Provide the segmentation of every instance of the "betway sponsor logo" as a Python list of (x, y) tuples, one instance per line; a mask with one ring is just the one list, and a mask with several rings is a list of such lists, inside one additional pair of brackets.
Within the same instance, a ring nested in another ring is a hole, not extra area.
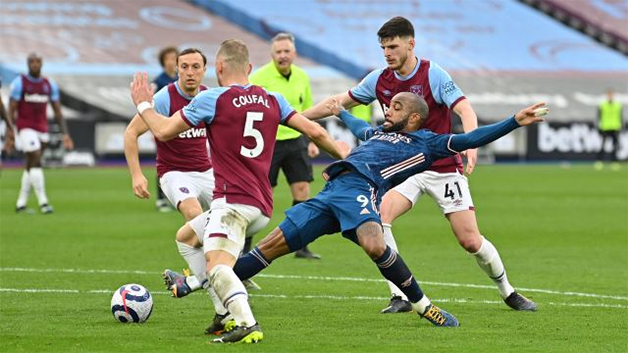
[(25, 94), (24, 97), (24, 101), (30, 103), (48, 103), (49, 99), (49, 95), (37, 94)]
[(186, 139), (203, 137), (204, 139), (207, 135), (206, 134), (206, 129), (204, 128), (191, 128), (179, 134), (178, 137), (182, 139)]
[[(602, 143), (602, 138), (598, 132), (593, 126), (583, 123), (575, 123), (571, 125), (560, 127), (553, 127), (548, 124), (540, 124), (538, 127), (538, 150), (545, 153), (559, 152), (564, 153), (596, 153), (600, 150)], [(628, 158), (628, 132), (624, 132), (620, 134), (619, 141), (620, 146), (617, 157), (621, 159)], [(607, 152), (612, 150), (612, 144), (609, 142), (604, 146)]]

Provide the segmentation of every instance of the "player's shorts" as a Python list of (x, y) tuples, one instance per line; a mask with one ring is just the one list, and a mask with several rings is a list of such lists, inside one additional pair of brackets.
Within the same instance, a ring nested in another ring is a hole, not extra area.
[(28, 153), (37, 151), (41, 149), (43, 143), (49, 143), (50, 138), (48, 133), (40, 132), (36, 130), (28, 128), (25, 128), (18, 131), (18, 139), (19, 146), (15, 146), (22, 151)]
[(296, 139), (282, 140), (276, 142), (275, 148), (269, 173), (269, 179), (272, 187), (276, 186), (280, 169), (282, 170), (289, 184), (300, 182), (309, 182), (313, 181), (313, 173), (311, 161), (308, 155), (307, 148), (308, 143), (306, 138), (302, 136)]
[(194, 197), (198, 199), (203, 209), (208, 210), (212, 201), (215, 184), (213, 169), (210, 169), (204, 172), (191, 172), (171, 171), (163, 174), (159, 180), (161, 188), (170, 202), (178, 208), (179, 204), (186, 199)]
[(328, 182), (323, 190), (314, 198), (299, 204), (285, 211), (286, 218), (279, 226), (283, 233), (290, 251), (295, 251), (312, 242), (322, 235), (331, 234), (341, 231), (344, 237), (357, 242), (355, 231), (363, 223), (371, 221), (381, 224), (375, 188), (357, 173), (343, 174)]
[(427, 194), (433, 198), (438, 204), (444, 215), (451, 213), (468, 210), (473, 210), (474, 206), (471, 196), (467, 177), (457, 172), (449, 173), (440, 173), (433, 171), (425, 171), (414, 175), (402, 183), (396, 186), (393, 190), (397, 191), (415, 205), (421, 195)]
[(260, 209), (253, 206), (238, 204), (228, 204), (224, 198), (213, 200), (210, 210), (206, 211), (190, 221), (188, 223), (196, 234), (203, 247), (205, 252), (219, 250), (227, 251), (237, 258), (240, 254), (244, 246), (245, 238), (250, 237), (264, 228), (269, 223), (269, 218), (263, 215)]

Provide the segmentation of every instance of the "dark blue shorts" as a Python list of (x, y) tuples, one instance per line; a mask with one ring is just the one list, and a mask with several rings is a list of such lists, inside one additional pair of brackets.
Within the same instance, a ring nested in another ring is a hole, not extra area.
[(363, 223), (370, 221), (381, 223), (378, 207), (379, 201), (377, 200), (375, 188), (356, 172), (341, 175), (327, 183), (322, 191), (314, 198), (290, 208), (285, 212), (286, 218), (279, 226), (291, 251), (295, 251), (312, 242), (322, 235), (333, 234), (341, 231), (342, 235), (357, 243), (355, 231)]

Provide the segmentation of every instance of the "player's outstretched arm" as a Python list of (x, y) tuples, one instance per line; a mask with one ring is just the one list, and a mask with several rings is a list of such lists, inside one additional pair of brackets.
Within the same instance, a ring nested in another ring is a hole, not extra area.
[(345, 144), (338, 143), (334, 141), (325, 129), (318, 124), (309, 120), (300, 114), (297, 113), (288, 120), (287, 125), (304, 134), (321, 149), (325, 151), (335, 158), (339, 159), (343, 159), (350, 153), (350, 148)]
[(348, 109), (353, 107), (359, 104), (350, 97), (347, 92), (329, 97), (310, 108), (300, 113), (307, 118), (311, 120), (317, 120), (328, 117), (330, 116), (330, 112), (327, 106), (333, 103), (334, 100), (338, 101), (342, 106)]
[(521, 126), (526, 126), (544, 121), (544, 117), (549, 112), (549, 108), (545, 107), (545, 103), (538, 103), (520, 111), (512, 117), (504, 120), (500, 122), (484, 126), (464, 134), (452, 135), (449, 144), (449, 149), (453, 151), (458, 152), (471, 148), (475, 148), (483, 146), (494, 141)]
[(340, 118), (355, 136), (360, 140), (365, 141), (373, 135), (374, 130), (368, 123), (361, 119), (359, 119), (347, 112), (337, 99), (332, 99), (331, 103), (325, 107), (334, 115)]
[(131, 94), (133, 102), (136, 106), (140, 116), (156, 138), (161, 141), (166, 141), (175, 137), (180, 133), (190, 128), (182, 118), (179, 112), (175, 113), (171, 118), (167, 118), (157, 113), (152, 107), (153, 88), (148, 82), (147, 73), (136, 73), (131, 84)]
[(132, 178), (132, 186), (134, 194), (139, 198), (146, 199), (150, 197), (150, 193), (148, 190), (148, 182), (141, 169), (139, 159), (139, 155), (138, 138), (148, 130), (148, 126), (144, 123), (139, 115), (135, 115), (125, 130), (124, 139), (124, 151), (130, 173)]

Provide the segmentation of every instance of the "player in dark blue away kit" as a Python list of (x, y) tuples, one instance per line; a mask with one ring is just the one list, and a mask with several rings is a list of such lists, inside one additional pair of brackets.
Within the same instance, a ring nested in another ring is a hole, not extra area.
[(515, 116), (494, 124), (482, 127), (465, 134), (437, 134), (425, 129), (419, 130), (428, 114), (428, 106), (423, 98), (413, 93), (401, 92), (394, 96), (385, 117), (385, 124), (373, 129), (365, 122), (352, 116), (336, 101), (327, 107), (347, 125), (354, 135), (365, 142), (353, 150), (346, 159), (334, 163), (327, 167), (323, 174), (328, 181), (325, 187), (316, 197), (286, 210), (286, 219), (265, 238), (250, 252), (239, 259), (234, 268), (240, 279), (249, 278), (267, 267), (274, 259), (299, 249), (323, 235), (342, 232), (343, 236), (359, 244), (376, 264), (384, 277), (397, 285), (409, 297), (413, 310), (436, 326), (458, 326), (458, 321), (454, 316), (432, 304), (423, 293), (413, 275), (400, 256), (385, 244), (378, 208), (381, 197), (388, 190), (414, 174), (424, 171), (435, 161), (458, 153), (467, 149), (483, 146), (505, 135), (519, 127), (543, 121), (542, 116), (549, 112), (542, 102), (520, 111)]

